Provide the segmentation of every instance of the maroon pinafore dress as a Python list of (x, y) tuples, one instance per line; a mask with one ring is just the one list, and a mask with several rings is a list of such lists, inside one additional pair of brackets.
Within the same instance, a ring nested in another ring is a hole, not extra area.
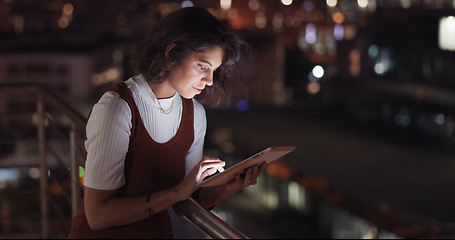
[[(193, 142), (194, 136), (194, 112), (192, 99), (183, 99), (183, 110), (181, 122), (178, 130), (175, 136), (169, 141), (165, 143), (157, 143), (150, 137), (144, 125), (132, 95), (127, 86), (123, 82), (119, 82), (105, 91), (113, 91), (119, 94), (128, 104), (132, 112), (132, 128), (129, 149), (126, 155), (124, 173), (125, 171), (126, 183), (120, 190), (119, 193), (125, 196), (144, 196), (144, 204), (146, 204), (146, 195), (150, 193), (170, 188), (179, 184), (185, 176), (185, 158)], [(114, 238), (120, 239), (133, 238), (173, 238), (172, 223), (169, 214), (167, 210), (156, 213), (152, 216), (140, 221), (123, 226), (113, 227), (96, 231), (91, 230), (88, 224), (85, 214), (83, 200), (73, 220), (70, 232), (68, 238), (103, 238), (107, 239)]]

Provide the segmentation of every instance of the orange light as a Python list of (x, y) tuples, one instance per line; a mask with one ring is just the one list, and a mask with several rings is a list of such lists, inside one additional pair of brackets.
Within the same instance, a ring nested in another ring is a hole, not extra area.
[(308, 93), (313, 94), (314, 94), (318, 93), (321, 89), (321, 87), (319, 83), (317, 82), (311, 82), (307, 85), (307, 89)]
[(278, 170), (278, 166), (277, 168), (276, 164), (268, 164), (266, 169), (266, 173), (269, 175), (273, 176), (277, 175)]
[(63, 13), (67, 14), (68, 15), (72, 14), (74, 9), (73, 5), (69, 3), (68, 3), (64, 5), (63, 8)]
[(335, 12), (334, 14), (333, 12), (332, 18), (335, 23), (342, 24), (345, 20), (345, 19), (344, 15), (340, 12)]
[(84, 179), (85, 175), (81, 177), (79, 177), (79, 180), (82, 186), (84, 185)]
[(229, 22), (230, 26), (234, 29), (241, 29), (245, 28), (245, 23), (243, 19), (241, 18), (234, 18), (236, 19), (231, 19)]
[(62, 29), (67, 28), (69, 24), (69, 20), (67, 18), (63, 17), (61, 17), (58, 21), (58, 26)]
[(274, 176), (280, 179), (290, 179), (292, 175), (291, 169), (287, 167), (278, 163), (270, 163), (272, 164), (268, 164), (266, 169), (266, 173), (271, 176)]
[(286, 180), (291, 178), (292, 174), (291, 169), (287, 167), (282, 165), (279, 168), (278, 176), (281, 180), (282, 179)]

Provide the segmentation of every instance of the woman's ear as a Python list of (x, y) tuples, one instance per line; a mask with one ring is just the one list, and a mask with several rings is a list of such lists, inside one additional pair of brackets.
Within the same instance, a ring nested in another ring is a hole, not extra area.
[(165, 55), (166, 58), (169, 57), (169, 52), (176, 47), (178, 46), (174, 43), (171, 43), (173, 44), (169, 44), (166, 48)]

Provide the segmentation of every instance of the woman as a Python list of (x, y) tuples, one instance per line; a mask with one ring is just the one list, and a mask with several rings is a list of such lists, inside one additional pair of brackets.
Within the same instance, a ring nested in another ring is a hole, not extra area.
[(201, 182), (206, 177), (224, 169), (225, 162), (213, 157), (203, 156), (203, 147), (206, 130), (206, 118), (203, 103), (215, 106), (228, 96), (224, 91), (224, 83), (231, 76), (231, 72), (244, 54), (249, 52), (249, 46), (228, 30), (213, 16), (205, 9), (195, 7), (179, 9), (164, 18), (137, 47), (131, 59), (131, 65), (137, 74), (124, 82), (118, 83), (105, 91), (92, 109), (87, 123), (85, 147), (87, 152), (85, 164), (86, 172), (84, 183), (84, 198), (72, 224), (69, 238), (172, 238), (172, 225), (167, 208), (191, 196), (207, 209), (211, 208), (221, 200), (250, 185), (256, 184), (258, 176), (265, 170), (265, 164), (249, 169), (244, 178), (237, 175), (234, 180), (226, 185), (196, 189), (195, 185)]

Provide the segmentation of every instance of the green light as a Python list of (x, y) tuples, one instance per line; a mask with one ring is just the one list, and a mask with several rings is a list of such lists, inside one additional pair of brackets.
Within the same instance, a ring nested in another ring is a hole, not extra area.
[(85, 175), (85, 171), (84, 167), (80, 166), (79, 167), (79, 177), (83, 177)]

